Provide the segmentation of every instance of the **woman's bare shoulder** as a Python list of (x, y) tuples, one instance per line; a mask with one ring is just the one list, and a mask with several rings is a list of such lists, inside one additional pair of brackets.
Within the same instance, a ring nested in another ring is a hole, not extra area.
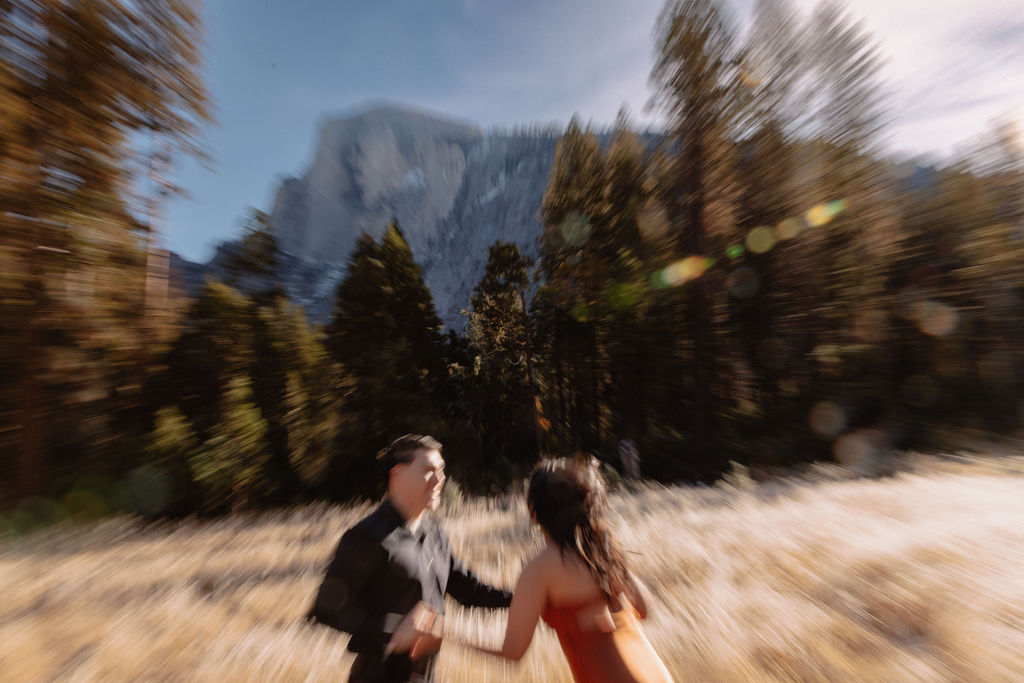
[(530, 572), (534, 574), (549, 574), (558, 562), (559, 556), (557, 549), (546, 547), (525, 564), (523, 573)]
[(550, 589), (553, 567), (551, 557), (546, 549), (527, 562), (524, 566), (516, 585), (516, 593), (525, 592), (542, 596), (546, 599)]

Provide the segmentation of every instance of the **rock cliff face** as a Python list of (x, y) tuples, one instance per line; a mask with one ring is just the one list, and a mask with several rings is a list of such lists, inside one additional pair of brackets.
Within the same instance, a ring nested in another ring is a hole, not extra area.
[(281, 248), (287, 253), (280, 279), (294, 300), (306, 306), (312, 319), (323, 321), (330, 313), (333, 294), (357, 237), (364, 231), (378, 238), (390, 217), (397, 217), (434, 296), (437, 311), (447, 325), (462, 328), (461, 309), (468, 307), (471, 290), (482, 275), (488, 247), (497, 239), (516, 242), (523, 251), (534, 256), (540, 231), (539, 212), (558, 137), (556, 132), (484, 133), (473, 126), (397, 108), (374, 108), (352, 117), (330, 120), (322, 126), (313, 161), (303, 176), (282, 181), (270, 215)]

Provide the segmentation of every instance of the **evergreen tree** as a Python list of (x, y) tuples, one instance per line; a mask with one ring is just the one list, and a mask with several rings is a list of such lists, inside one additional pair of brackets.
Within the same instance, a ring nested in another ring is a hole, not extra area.
[(659, 237), (651, 224), (660, 217), (651, 213), (658, 210), (645, 166), (647, 159), (646, 149), (632, 129), (623, 110), (618, 116), (605, 157), (604, 206), (607, 236), (599, 235), (595, 248), (600, 260), (598, 266), (603, 273), (604, 295), (598, 304), (597, 345), (602, 365), (602, 410), (607, 416), (602, 434), (603, 441), (616, 441), (626, 438), (636, 439), (645, 436), (651, 416), (650, 388), (655, 359), (665, 354), (650, 329), (657, 322), (651, 317), (654, 297), (649, 284), (650, 272), (659, 255)]
[(484, 275), (473, 291), (471, 310), (466, 313), (468, 320), (467, 333), (475, 358), (476, 379), (471, 403), (485, 461), (479, 463), (495, 484), (507, 481), (516, 473), (522, 473), (533, 464), (538, 454), (538, 428), (535, 402), (531, 334), (526, 302), (532, 260), (522, 255), (515, 244), (497, 241), (490, 247)]
[(271, 225), (269, 215), (259, 210), (250, 208), (249, 213), (241, 220), (242, 236), (229, 255), (225, 266), (229, 276), (229, 283), (243, 290), (263, 295), (263, 299), (281, 292), (278, 286), (268, 286), (268, 279), (273, 277), (277, 271), (280, 255), (278, 244)]
[(237, 378), (231, 381), (222, 399), (221, 419), (212, 431), (211, 435), (189, 459), (192, 475), (203, 491), (203, 509), (208, 512), (220, 512), (248, 507), (265, 499), (277, 486), (268, 469), (270, 455), (265, 438), (268, 426), (254, 403), (247, 379)]
[(337, 364), (332, 363), (315, 331), (308, 325), (301, 309), (279, 294), (270, 301), (258, 307), (254, 318), (255, 360), (251, 373), (254, 401), (267, 422), (267, 438), (270, 454), (269, 468), (277, 484), (280, 502), (287, 502), (303, 491), (311, 492), (321, 481), (335, 441), (344, 391), (343, 376)]
[[(677, 229), (677, 253), (682, 257), (705, 259), (722, 252), (736, 222), (738, 190), (735, 174), (735, 140), (749, 122), (748, 94), (741, 77), (740, 53), (733, 26), (714, 0), (671, 0), (663, 9), (656, 28), (656, 61), (651, 76), (656, 88), (655, 100), (671, 119), (671, 180), (667, 183), (669, 215)], [(714, 468), (716, 425), (724, 391), (720, 380), (724, 369), (719, 362), (720, 330), (715, 328), (716, 315), (723, 305), (720, 286), (711, 275), (695, 274), (682, 290), (685, 331), (692, 354), (693, 399), (688, 434), (688, 451), (697, 462)]]
[(545, 314), (538, 317), (538, 336), (550, 336), (552, 348), (557, 349), (541, 372), (547, 376), (538, 382), (550, 388), (545, 394), (556, 403), (544, 410), (560, 420), (552, 436), (561, 435), (561, 449), (597, 449), (600, 438), (600, 383), (594, 322), (591, 311), (603, 293), (604, 286), (593, 246), (595, 233), (604, 233), (604, 169), (600, 144), (593, 133), (581, 129), (574, 116), (556, 147), (555, 158), (542, 204), (543, 231), (540, 240), (540, 268), (544, 278), (542, 301), (548, 307)]
[(413, 255), (396, 221), (390, 222), (379, 244), (365, 234), (358, 240), (345, 276), (338, 289), (334, 313), (326, 332), (326, 345), (334, 360), (345, 368), (351, 390), (339, 430), (339, 443), (328, 474), (331, 496), (364, 493), (383, 482), (374, 473), (374, 454), (396, 436), (409, 432), (443, 434), (443, 410), (435, 399), (444, 388), (448, 372), (444, 361), (439, 319)]
[[(163, 407), (155, 414), (153, 428), (147, 436), (144, 455), (146, 475), (142, 479), (147, 485), (142, 492), (136, 492), (136, 509), (151, 514), (189, 513), (200, 503), (192, 477), (190, 461), (198, 453), (199, 443), (186, 417), (175, 406)], [(154, 495), (146, 496), (147, 491)]]

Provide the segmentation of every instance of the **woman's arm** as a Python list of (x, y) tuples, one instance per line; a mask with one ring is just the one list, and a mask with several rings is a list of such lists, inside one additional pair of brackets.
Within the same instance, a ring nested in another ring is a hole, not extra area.
[(524, 570), (518, 581), (513, 594), (503, 645), (500, 649), (492, 649), (472, 644), (464, 643), (469, 647), (478, 651), (516, 661), (524, 655), (530, 644), (545, 603), (547, 594), (547, 574), (539, 559), (534, 559)]

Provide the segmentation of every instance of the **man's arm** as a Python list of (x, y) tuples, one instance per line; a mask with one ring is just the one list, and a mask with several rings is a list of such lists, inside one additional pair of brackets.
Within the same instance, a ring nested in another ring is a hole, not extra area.
[(489, 648), (470, 643), (464, 643), (473, 649), (515, 661), (519, 661), (529, 648), (545, 603), (547, 591), (547, 577), (544, 567), (535, 560), (525, 568), (516, 586), (510, 610), (503, 643), (500, 649)]
[(449, 553), (450, 570), (447, 588), (447, 593), (464, 606), (473, 607), (498, 608), (509, 607), (512, 599), (512, 593), (483, 583), (459, 561)]
[(359, 653), (375, 653), (381, 651), (389, 635), (384, 634), (386, 614), (370, 608), (366, 603), (365, 592), (371, 578), (384, 569), (386, 552), (380, 546), (354, 529), (348, 530), (341, 538), (334, 557), (328, 568), (308, 617), (320, 623), (351, 634), (348, 650)]

